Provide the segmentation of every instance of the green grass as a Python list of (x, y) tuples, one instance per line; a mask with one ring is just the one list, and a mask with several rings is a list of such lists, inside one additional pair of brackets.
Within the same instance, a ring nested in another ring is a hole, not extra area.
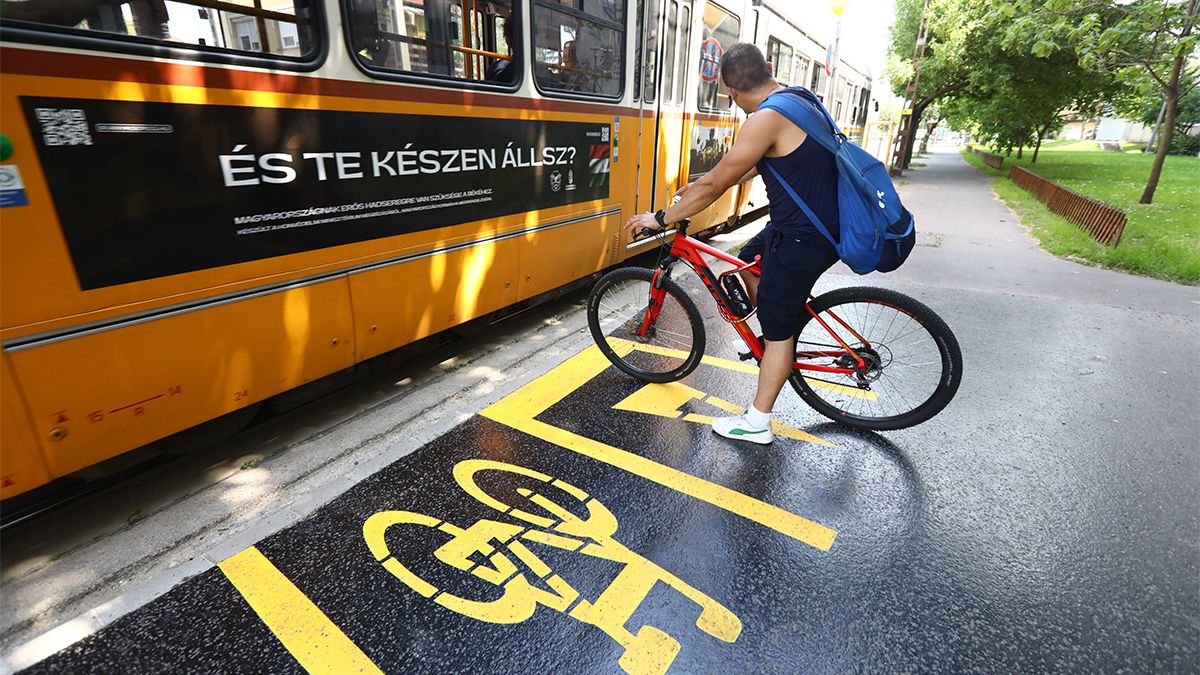
[(1036, 164), (1030, 164), (1031, 153), (1028, 149), (1023, 158), (1006, 157), (1003, 171), (991, 170), (972, 154), (963, 152), (967, 161), (989, 175), (1006, 176), (1010, 165), (1017, 164), (1043, 177), (1126, 212), (1128, 219), (1119, 246), (1110, 247), (1099, 244), (1076, 226), (1050, 211), (1036, 199), (1007, 180), (994, 181), (993, 187), (1038, 238), (1047, 251), (1059, 256), (1076, 258), (1097, 265), (1194, 285), (1200, 284), (1200, 158), (1168, 156), (1152, 205), (1138, 204), (1153, 162), (1153, 155), (1094, 150), (1074, 151), (1080, 142), (1051, 141), (1060, 145), (1048, 147), (1044, 144)]

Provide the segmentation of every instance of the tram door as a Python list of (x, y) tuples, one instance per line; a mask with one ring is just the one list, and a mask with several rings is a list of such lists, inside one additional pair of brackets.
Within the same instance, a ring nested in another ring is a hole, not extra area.
[(655, 189), (655, 203), (668, 204), (675, 191), (688, 181), (685, 163), (688, 155), (688, 139), (691, 120), (684, 103), (688, 68), (685, 67), (689, 50), (691, 18), (691, 0), (664, 0), (664, 30), (663, 49), (660, 65), (661, 76), (658, 103), (659, 135), (655, 174), (658, 179)]
[(690, 50), (693, 0), (646, 0), (643, 6), (645, 23), (642, 70), (641, 123), (638, 211), (664, 209), (670, 202), (671, 195), (687, 181), (686, 167), (689, 120), (684, 102), (687, 94), (688, 70), (687, 63)]

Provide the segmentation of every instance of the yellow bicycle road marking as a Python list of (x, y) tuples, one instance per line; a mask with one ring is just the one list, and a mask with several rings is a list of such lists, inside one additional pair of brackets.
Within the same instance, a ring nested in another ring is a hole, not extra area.
[(218, 564), (220, 569), (266, 625), (304, 669), (313, 674), (366, 673), (383, 673), (380, 669), (299, 589), (255, 547), (249, 547)]
[[(608, 368), (610, 364), (604, 355), (593, 345), (479, 413), (497, 422), (624, 470), (711, 504), (775, 530), (823, 551), (830, 549), (837, 535), (835, 530), (729, 488), (691, 475), (641, 456), (562, 429), (535, 419), (539, 415)], [(617, 351), (626, 354), (633, 348), (633, 343), (616, 344)]]
[[(697, 400), (734, 414), (741, 414), (746, 409), (737, 405), (678, 382), (661, 384), (651, 383), (644, 386), (617, 404), (613, 408), (619, 410), (648, 414), (670, 418), (679, 418), (683, 414), (679, 407), (692, 400)], [(833, 447), (832, 443), (801, 430), (776, 420), (771, 420), (773, 434), (807, 442)], [(681, 417), (685, 421), (708, 425), (713, 424), (713, 416), (689, 413)]]
[[(878, 392), (841, 385), (807, 377), (805, 377), (806, 382), (812, 387), (826, 390), (865, 400), (874, 401), (878, 399)], [(759, 371), (757, 366), (742, 362), (706, 355), (700, 361), (705, 364), (739, 372), (757, 375)], [(666, 356), (678, 358), (682, 360), (687, 358), (689, 353), (669, 348), (628, 342), (636, 350)], [(628, 341), (613, 338), (609, 341), (615, 346)]]

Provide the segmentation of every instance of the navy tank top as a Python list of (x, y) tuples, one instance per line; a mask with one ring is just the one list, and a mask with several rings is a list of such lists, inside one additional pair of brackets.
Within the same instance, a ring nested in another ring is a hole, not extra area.
[(805, 242), (816, 240), (828, 242), (764, 164), (769, 163), (797, 193), (822, 222), (836, 241), (840, 239), (836, 165), (835, 156), (810, 137), (806, 137), (804, 142), (788, 155), (781, 157), (763, 157), (758, 164), (758, 172), (766, 185), (769, 202), (769, 213), (772, 225), (783, 235)]

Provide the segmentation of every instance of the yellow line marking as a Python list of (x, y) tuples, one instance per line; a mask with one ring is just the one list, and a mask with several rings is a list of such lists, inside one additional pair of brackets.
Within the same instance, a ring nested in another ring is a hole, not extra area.
[[(744, 408), (679, 382), (661, 384), (651, 383), (644, 386), (612, 407), (618, 410), (654, 415), (674, 419), (679, 418), (682, 413), (678, 408), (692, 400), (698, 400), (736, 415), (744, 412)], [(833, 444), (811, 434), (776, 420), (772, 420), (772, 430), (775, 434), (794, 439), (832, 447)], [(684, 421), (703, 424), (713, 424), (713, 416), (689, 413), (682, 417)]]
[[(878, 392), (826, 382), (812, 378), (804, 377), (810, 386), (865, 400), (874, 401), (878, 399)], [(703, 364), (745, 373), (757, 375), (759, 371), (757, 366), (742, 362), (706, 355), (701, 358)], [(682, 360), (687, 358), (688, 353), (678, 350), (650, 345), (645, 345), (629, 342), (633, 349), (650, 353), (678, 358)], [(611, 337), (609, 341), (615, 348), (619, 344), (626, 341)]]
[(304, 669), (313, 674), (364, 673), (383, 673), (380, 669), (309, 599), (255, 547), (250, 547), (221, 562), (218, 566), (259, 617)]
[[(561, 364), (545, 375), (529, 383), (481, 412), (482, 416), (594, 459), (604, 462), (751, 520), (824, 551), (829, 551), (837, 535), (835, 530), (728, 488), (691, 475), (641, 456), (533, 419), (605, 370), (610, 364), (597, 347), (592, 346)], [(616, 346), (627, 354), (633, 343)]]

